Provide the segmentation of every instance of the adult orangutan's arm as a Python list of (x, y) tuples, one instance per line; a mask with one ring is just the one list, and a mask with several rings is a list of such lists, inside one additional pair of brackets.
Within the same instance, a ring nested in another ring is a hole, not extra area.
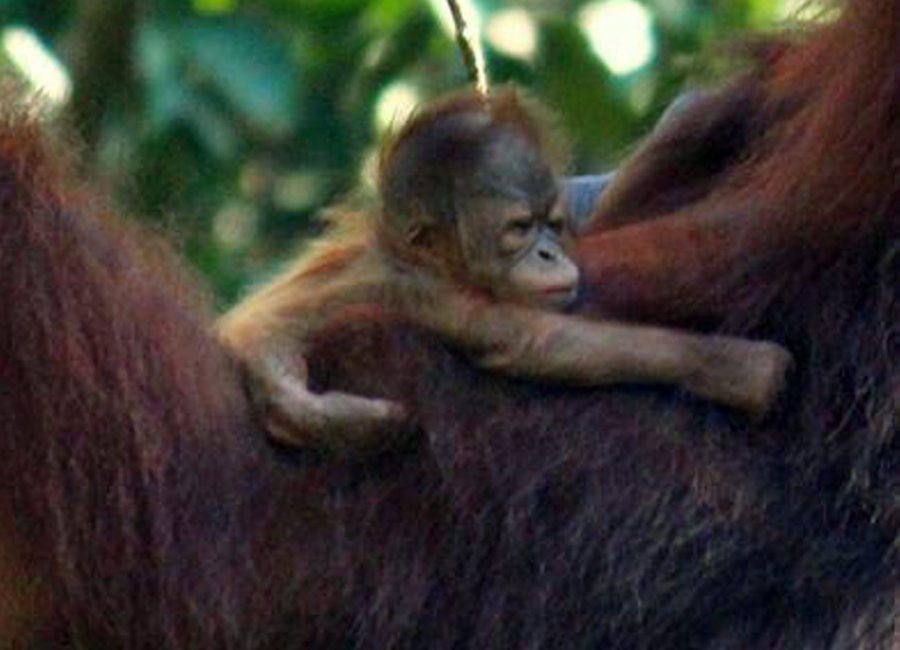
[(616, 229), (595, 231), (585, 235), (578, 241), (578, 256), (584, 279), (586, 298), (583, 312), (591, 316), (690, 326), (703, 324), (715, 325), (727, 315), (720, 294), (713, 289), (711, 279), (724, 277), (738, 266), (736, 256), (746, 242), (741, 221), (736, 218), (695, 218), (687, 213), (636, 223)]

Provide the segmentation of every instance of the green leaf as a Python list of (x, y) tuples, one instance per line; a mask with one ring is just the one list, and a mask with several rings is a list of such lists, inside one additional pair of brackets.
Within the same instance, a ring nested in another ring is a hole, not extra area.
[(313, 25), (319, 28), (335, 28), (349, 21), (354, 20), (372, 4), (371, 0), (268, 0), (267, 4), (272, 12), (286, 18), (293, 20), (299, 24)]
[(237, 0), (193, 0), (192, 4), (195, 11), (200, 14), (217, 15), (232, 13), (236, 10), (238, 4)]
[(421, 6), (417, 0), (373, 0), (369, 5), (368, 15), (370, 23), (374, 29), (383, 30), (390, 30), (395, 28), (402, 24), (410, 13)]
[(606, 69), (593, 54), (576, 26), (569, 21), (558, 19), (543, 22), (541, 33), (541, 51), (535, 70), (535, 83), (540, 97), (560, 113), (568, 133), (582, 148), (591, 152), (593, 157), (610, 158), (633, 132), (634, 118), (627, 106), (624, 88), (618, 88)]

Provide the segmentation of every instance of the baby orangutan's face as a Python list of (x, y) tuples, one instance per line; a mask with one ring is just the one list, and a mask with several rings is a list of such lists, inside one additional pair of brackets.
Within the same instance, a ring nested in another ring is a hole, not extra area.
[(469, 199), (458, 221), (460, 244), (466, 266), (475, 284), (488, 290), (499, 299), (549, 310), (562, 310), (571, 305), (577, 296), (580, 271), (567, 252), (572, 238), (560, 198), (558, 182), (527, 141), (516, 136), (497, 142), (498, 155), (489, 160), (485, 172), (490, 187), (497, 189)]

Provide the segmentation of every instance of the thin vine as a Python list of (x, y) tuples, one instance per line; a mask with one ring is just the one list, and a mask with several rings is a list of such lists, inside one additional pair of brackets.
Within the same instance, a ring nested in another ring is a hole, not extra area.
[(469, 32), (468, 25), (462, 10), (457, 0), (446, 0), (453, 18), (456, 35), (456, 41), (459, 47), (469, 80), (473, 83), (477, 91), (486, 98), (489, 94), (489, 85), (483, 52), (479, 43), (474, 40)]

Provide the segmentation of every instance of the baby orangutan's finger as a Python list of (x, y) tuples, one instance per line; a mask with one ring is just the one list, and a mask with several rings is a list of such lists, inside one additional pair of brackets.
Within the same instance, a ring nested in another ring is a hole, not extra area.
[(384, 399), (364, 397), (337, 392), (313, 393), (298, 381), (283, 384), (269, 396), (268, 404), (267, 423), (271, 437), (278, 442), (295, 447), (313, 446), (319, 448), (324, 447), (334, 452), (345, 452), (349, 450), (359, 450), (370, 451), (379, 448), (408, 428), (406, 413), (400, 404)]

